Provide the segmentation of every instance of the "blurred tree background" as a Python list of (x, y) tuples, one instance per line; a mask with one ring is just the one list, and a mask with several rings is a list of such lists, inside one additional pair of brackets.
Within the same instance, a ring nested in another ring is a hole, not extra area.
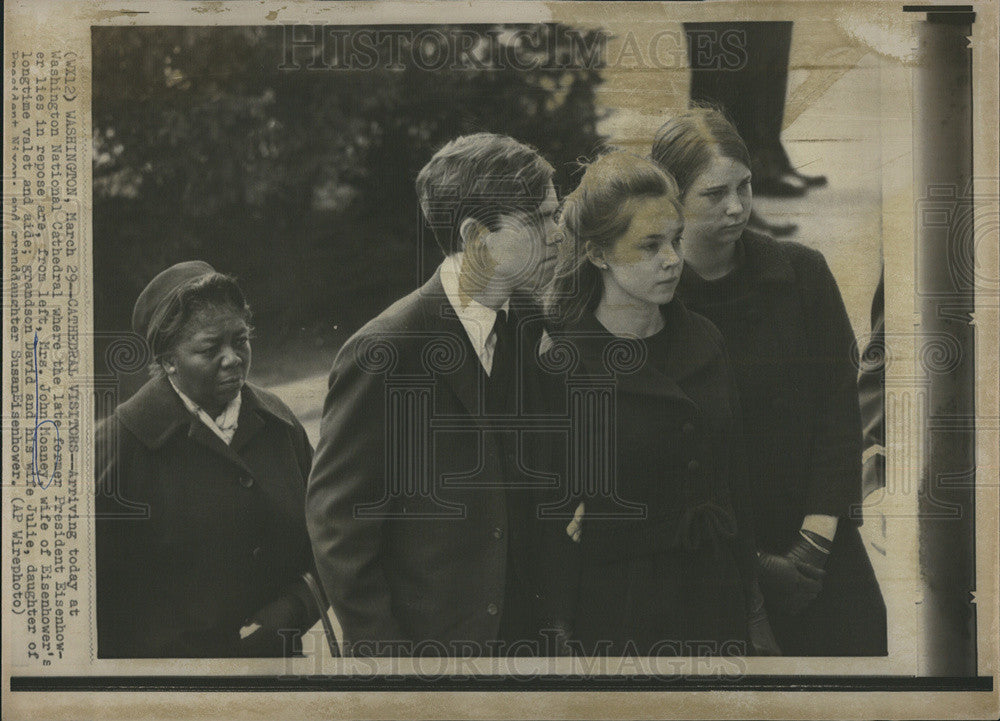
[[(439, 145), (458, 135), (483, 130), (508, 134), (536, 146), (556, 167), (560, 196), (573, 188), (575, 161), (601, 149), (594, 89), (601, 83), (600, 66), (588, 52), (600, 38), (596, 31), (569, 32), (563, 25), (444, 27), (437, 28), (442, 37), (461, 31), (495, 39), (467, 49), (462, 64), (431, 70), (421, 66), (412, 28), (397, 28), (398, 54), (370, 69), (323, 68), (318, 48), (298, 48), (289, 64), (284, 27), (95, 27), (93, 31), (94, 255), (95, 328), (100, 331), (128, 330), (134, 298), (156, 273), (177, 261), (198, 258), (239, 277), (256, 315), (255, 376), (271, 382), (325, 369), (342, 340), (393, 300), (418, 286), (441, 257), (422, 227), (412, 181)], [(339, 52), (349, 54), (350, 36)], [(512, 48), (519, 63), (509, 63)]]

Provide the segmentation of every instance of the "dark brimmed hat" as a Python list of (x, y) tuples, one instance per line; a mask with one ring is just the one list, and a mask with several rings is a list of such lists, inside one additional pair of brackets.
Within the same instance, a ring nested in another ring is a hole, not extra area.
[(204, 277), (216, 273), (215, 269), (204, 261), (195, 260), (178, 263), (159, 273), (145, 288), (140, 294), (135, 304), (132, 316), (132, 327), (134, 332), (148, 339), (151, 324), (155, 318), (162, 318), (163, 310), (179, 293), (184, 287)]

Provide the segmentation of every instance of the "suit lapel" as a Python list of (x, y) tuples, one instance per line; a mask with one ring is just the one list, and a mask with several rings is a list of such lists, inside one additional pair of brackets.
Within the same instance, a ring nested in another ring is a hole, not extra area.
[(435, 378), (452, 390), (470, 416), (477, 417), (482, 415), (483, 382), (485, 378), (479, 359), (463, 326), (447, 297), (440, 279), (440, 268), (421, 289), (420, 302), (425, 318), (425, 327), (428, 332), (459, 340), (464, 354), (464, 361), (455, 368), (447, 372), (433, 371)]
[[(475, 417), (482, 417), (486, 375), (465, 329), (448, 299), (441, 281), (439, 269), (420, 290), (420, 302), (425, 318), (425, 330), (459, 339), (464, 351), (465, 361), (452, 371), (445, 373), (435, 373), (435, 377), (453, 391), (469, 415)], [(510, 307), (517, 319), (516, 363), (515, 376), (519, 388), (524, 388), (523, 380), (536, 360), (543, 321), (543, 315), (539, 307), (530, 297), (515, 295), (510, 298)]]

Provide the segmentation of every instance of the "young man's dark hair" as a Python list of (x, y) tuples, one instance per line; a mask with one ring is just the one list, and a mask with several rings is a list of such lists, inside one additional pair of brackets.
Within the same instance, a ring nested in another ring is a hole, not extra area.
[(497, 229), (497, 222), (502, 215), (534, 212), (545, 199), (548, 186), (554, 176), (554, 168), (535, 149), (508, 136), (483, 132), (459, 137), (445, 144), (420, 171), (415, 184), (422, 211), (441, 249), (447, 256), (461, 250), (460, 226), (466, 218), (473, 218), (492, 231)]

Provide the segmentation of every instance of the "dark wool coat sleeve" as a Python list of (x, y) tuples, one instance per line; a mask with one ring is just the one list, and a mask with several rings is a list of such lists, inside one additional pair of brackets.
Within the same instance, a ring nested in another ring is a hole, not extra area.
[(343, 629), (344, 641), (349, 647), (357, 641), (391, 642), (405, 639), (393, 615), (392, 598), (383, 563), (383, 518), (357, 518), (355, 506), (378, 502), (388, 490), (384, 464), (386, 416), (383, 375), (365, 370), (362, 356), (365, 333), (364, 329), (342, 347), (333, 364), (321, 424), (320, 439), (307, 493), (307, 521), (320, 577)]
[[(745, 447), (743, 443), (734, 442), (727, 445), (730, 456), (727, 466), (729, 470), (728, 479), (731, 495), (731, 502), (737, 526), (736, 548), (747, 600), (748, 613), (752, 611), (755, 590), (757, 583), (757, 545), (753, 528), (752, 490), (750, 486)], [(721, 348), (725, 361), (726, 392), (730, 399), (730, 406), (733, 420), (731, 432), (731, 438), (743, 438), (743, 420), (738, 388), (722, 335), (706, 318), (706, 322)]]
[[(538, 589), (538, 620), (542, 630), (558, 627), (572, 629), (579, 586), (581, 565), (581, 547), (566, 531), (579, 503), (583, 500), (582, 495), (572, 488), (566, 465), (568, 446), (566, 433), (557, 431), (538, 436), (540, 467), (552, 473), (556, 480), (554, 488), (539, 496), (539, 507), (545, 507), (552, 515), (539, 521), (539, 542), (536, 558), (536, 574)], [(549, 347), (545, 358), (540, 360), (538, 378), (541, 384), (531, 400), (554, 418), (568, 417), (566, 392), (568, 373), (553, 371), (551, 357), (560, 353), (559, 349), (552, 350), (551, 338), (545, 343)]]
[(800, 294), (806, 304), (808, 351), (814, 366), (814, 378), (821, 381), (815, 389), (815, 407), (812, 416), (812, 446), (806, 455), (810, 459), (804, 512), (851, 518), (860, 523), (860, 511), (851, 515), (851, 508), (861, 501), (861, 467), (862, 445), (860, 410), (856, 384), (857, 372), (857, 352), (855, 336), (836, 282), (822, 254), (802, 246), (787, 244), (796, 273)]
[(566, 530), (571, 519), (561, 518), (547, 521), (541, 535), (541, 540), (538, 551), (539, 577), (539, 622), (542, 630), (558, 627), (572, 629), (574, 624), (576, 599), (578, 593), (581, 558), (580, 544), (573, 541)]
[(126, 577), (127, 569), (136, 567), (139, 546), (132, 537), (130, 524), (101, 521), (122, 514), (139, 517), (147, 511), (140, 504), (128, 504), (122, 499), (129, 494), (121, 488), (125, 477), (121, 471), (130, 464), (127, 459), (136, 451), (134, 437), (120, 433), (120, 425), (114, 415), (98, 424), (95, 443), (97, 476), (95, 492), (95, 516), (97, 520), (95, 533), (96, 557), (101, 560), (96, 564), (96, 587), (98, 591), (96, 601), (98, 652), (101, 657), (128, 657), (133, 649), (131, 610), (117, 598), (104, 595), (115, 593), (120, 579)]
[[(294, 600), (297, 606), (297, 612), (300, 617), (295, 624), (303, 628), (310, 628), (318, 621), (320, 616), (327, 609), (320, 609), (317, 604), (318, 599), (314, 598), (304, 574), (310, 574), (315, 578), (319, 578), (314, 560), (308, 569), (304, 569), (303, 577), (296, 580), (285, 589), (283, 596)], [(297, 426), (294, 431), (293, 438), (296, 456), (303, 479), (308, 479), (312, 463), (313, 449), (303, 426)], [(311, 558), (312, 553), (310, 544), (306, 554)]]

